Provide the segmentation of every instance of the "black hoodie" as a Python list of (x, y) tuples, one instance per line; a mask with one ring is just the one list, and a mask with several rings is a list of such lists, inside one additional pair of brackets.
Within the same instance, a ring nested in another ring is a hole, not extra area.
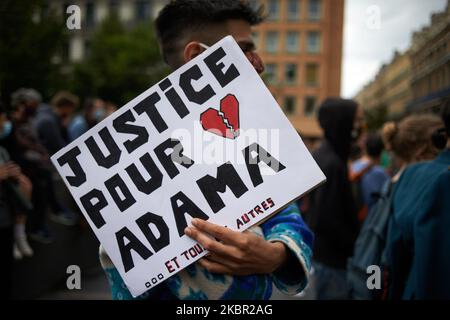
[(315, 242), (313, 250), (313, 256), (315, 260), (328, 266), (345, 270), (347, 258), (352, 255), (354, 245), (359, 229), (356, 205), (354, 201), (348, 176), (348, 168), (347, 164), (351, 146), (353, 125), (356, 114), (357, 105), (354, 101), (339, 99), (326, 99), (319, 110), (319, 123), (324, 131), (325, 139), (322, 145), (312, 154), (327, 178), (327, 182), (318, 188), (310, 194), (310, 208), (307, 214), (307, 221), (315, 234)]

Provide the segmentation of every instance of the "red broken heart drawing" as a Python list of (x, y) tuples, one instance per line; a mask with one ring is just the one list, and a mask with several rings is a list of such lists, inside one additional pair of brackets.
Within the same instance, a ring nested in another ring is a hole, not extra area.
[(239, 135), (239, 102), (235, 96), (231, 94), (229, 94), (223, 98), (220, 103), (220, 111), (210, 108), (204, 112), (200, 116), (200, 121), (204, 130), (226, 138), (233, 139), (237, 138)]

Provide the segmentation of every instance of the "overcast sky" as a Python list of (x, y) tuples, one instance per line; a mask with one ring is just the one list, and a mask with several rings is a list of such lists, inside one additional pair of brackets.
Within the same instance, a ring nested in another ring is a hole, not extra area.
[(374, 77), (382, 64), (390, 61), (395, 50), (403, 51), (409, 47), (412, 32), (430, 23), (431, 13), (443, 10), (448, 0), (346, 0), (346, 7), (344, 31), (344, 55), (342, 81), (342, 95), (347, 98), (351, 98), (368, 82)]

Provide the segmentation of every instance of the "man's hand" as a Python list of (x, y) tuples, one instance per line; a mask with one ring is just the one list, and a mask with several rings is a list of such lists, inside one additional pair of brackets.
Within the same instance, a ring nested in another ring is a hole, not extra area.
[(6, 164), (2, 164), (4, 165), (0, 165), (0, 181), (1, 181), (5, 180), (9, 178), (9, 174)]
[(236, 232), (224, 227), (217, 225), (195, 218), (192, 222), (193, 227), (189, 227), (185, 229), (185, 233), (191, 238), (201, 244), (209, 253), (208, 257), (199, 260), (199, 264), (212, 273), (243, 276), (254, 274), (268, 274), (273, 272), (281, 266), (286, 260), (288, 255), (287, 250), (284, 244), (280, 242), (268, 242), (265, 239), (250, 232)]
[(21, 169), (18, 165), (13, 162), (9, 162), (5, 164), (9, 173), (9, 177), (16, 179), (20, 179), (19, 178), (21, 174)]
[(6, 180), (10, 178), (18, 179), (21, 173), (21, 170), (19, 166), (12, 162), (8, 162), (0, 166), (0, 180)]

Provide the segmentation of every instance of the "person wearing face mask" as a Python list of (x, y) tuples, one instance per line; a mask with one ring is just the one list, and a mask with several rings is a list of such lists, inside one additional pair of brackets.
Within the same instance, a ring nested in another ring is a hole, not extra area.
[(381, 190), (383, 186), (390, 177), (381, 165), (381, 156), (384, 149), (384, 144), (381, 136), (377, 133), (372, 133), (366, 136), (365, 142), (364, 155), (351, 164), (351, 171), (350, 180), (355, 184), (355, 193), (360, 206), (358, 217), (362, 223), (371, 210), (377, 201)]
[[(6, 120), (4, 120), (1, 132), (0, 133), (0, 140), (6, 138), (11, 135), (13, 127), (11, 120), (10, 122), (6, 117)], [(5, 115), (4, 115), (5, 117), (7, 116)]]
[(106, 112), (105, 103), (102, 99), (96, 98), (87, 99), (82, 112), (75, 116), (70, 123), (68, 127), (68, 137), (70, 143), (75, 140), (94, 126), (103, 120), (107, 116)]
[[(416, 143), (423, 142), (420, 148), (416, 148), (413, 154), (414, 158), (421, 162), (411, 165), (404, 169), (393, 191), (392, 212), (389, 222), (389, 228), (384, 259), (385, 265), (387, 284), (384, 288), (384, 296), (389, 299), (405, 299), (409, 300), (434, 299), (450, 299), (450, 197), (450, 101), (443, 106), (442, 115), (443, 124), (435, 119), (435, 125), (425, 121), (416, 124), (417, 135), (406, 137), (410, 143)], [(402, 149), (404, 153), (409, 153), (408, 145), (403, 145)], [(445, 150), (439, 154), (438, 150)]]
[(322, 104), (318, 113), (318, 120), (324, 132), (324, 140), (318, 149), (313, 152), (313, 156), (328, 179), (325, 183), (309, 194), (308, 198), (310, 207), (306, 216), (306, 221), (315, 233), (315, 243), (313, 249), (313, 266), (314, 272), (313, 285), (310, 292), (314, 299), (324, 300), (335, 299), (345, 299), (349, 296), (346, 281), (346, 260), (352, 253), (354, 242), (359, 230), (356, 204), (349, 179), (348, 164), (352, 143), (358, 140), (363, 130), (364, 122), (362, 110), (355, 101), (336, 98), (328, 98)]

